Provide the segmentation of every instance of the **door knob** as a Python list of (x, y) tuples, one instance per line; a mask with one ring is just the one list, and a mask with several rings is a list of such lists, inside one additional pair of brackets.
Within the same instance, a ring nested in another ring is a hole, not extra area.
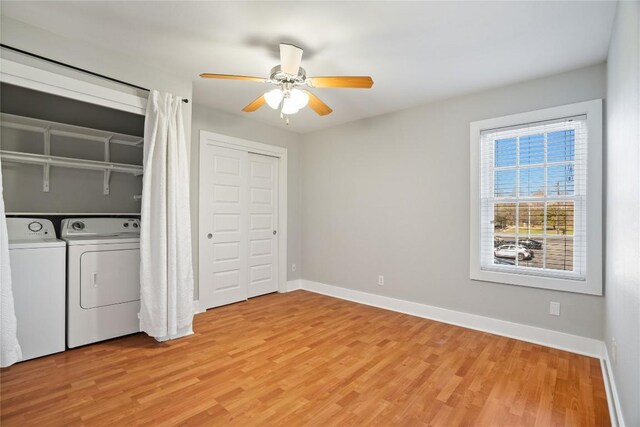
[(208, 239), (211, 239), (213, 236), (213, 234), (209, 233), (207, 236)]
[(277, 233), (277, 231), (275, 230), (273, 230), (273, 235), (276, 235)]

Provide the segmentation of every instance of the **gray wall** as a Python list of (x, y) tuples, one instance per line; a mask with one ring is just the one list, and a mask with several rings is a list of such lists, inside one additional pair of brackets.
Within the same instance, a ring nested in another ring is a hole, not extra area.
[[(192, 127), (191, 185), (192, 235), (194, 266), (194, 275), (197, 281), (198, 265), (198, 198), (199, 150), (199, 132), (203, 130), (287, 148), (288, 152), (287, 189), (288, 207), (287, 211), (288, 225), (288, 280), (298, 279), (301, 270), (300, 249), (300, 208), (299, 204), (300, 180), (299, 158), (300, 154), (299, 134), (286, 131), (242, 117), (199, 105), (194, 105)], [(291, 272), (291, 264), (297, 264), (297, 272)]]
[[(303, 278), (328, 284), (599, 339), (603, 337), (603, 297), (598, 297), (469, 280), (469, 216), (470, 182), (469, 123), (473, 121), (587, 100), (605, 97), (606, 67), (600, 64), (583, 69), (435, 103), (421, 107), (359, 121), (304, 135), (301, 161), (302, 179), (302, 250)], [(561, 317), (548, 315), (550, 300), (562, 303)], [(377, 286), (377, 275), (385, 275), (385, 286)]]
[[(109, 196), (103, 194), (103, 172), (51, 166), (50, 173), (50, 192), (43, 192), (43, 166), (2, 162), (5, 207), (8, 213), (139, 213), (141, 206), (139, 202), (132, 197), (142, 193), (142, 177), (118, 173), (111, 173)], [(1, 111), (5, 113), (139, 136), (143, 135), (145, 117), (4, 84), (1, 87)], [(51, 136), (51, 154), (56, 156), (96, 160), (104, 160), (104, 143), (56, 136)], [(5, 150), (43, 154), (43, 134), (1, 127), (0, 148)], [(141, 165), (143, 152), (141, 148), (111, 144), (111, 162)]]
[[(640, 196), (640, 2), (619, 2), (609, 51), (607, 89), (608, 93), (607, 118), (608, 137), (607, 154), (606, 251), (606, 324), (605, 339), (610, 357), (617, 353), (616, 361), (611, 360), (616, 384), (625, 421), (627, 426), (640, 426)], [(617, 351), (612, 347), (612, 337), (617, 341)]]

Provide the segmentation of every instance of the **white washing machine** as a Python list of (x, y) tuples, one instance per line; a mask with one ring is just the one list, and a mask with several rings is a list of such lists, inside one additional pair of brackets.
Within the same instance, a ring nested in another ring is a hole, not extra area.
[(140, 223), (137, 218), (75, 218), (62, 220), (61, 236), (67, 243), (67, 346), (71, 348), (129, 334), (139, 332), (140, 288), (140, 253), (139, 249)]
[(56, 238), (53, 225), (50, 220), (30, 218), (7, 218), (12, 284), (17, 322), (17, 337), (22, 350), (23, 361), (65, 350), (65, 294), (66, 244)]

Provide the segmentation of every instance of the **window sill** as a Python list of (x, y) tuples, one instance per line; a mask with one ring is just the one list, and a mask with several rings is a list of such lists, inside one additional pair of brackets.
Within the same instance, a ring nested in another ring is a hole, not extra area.
[(590, 280), (581, 280), (557, 278), (513, 273), (487, 270), (472, 267), (470, 273), (470, 278), (473, 280), (496, 283), (545, 289), (602, 296), (602, 287), (600, 281)]

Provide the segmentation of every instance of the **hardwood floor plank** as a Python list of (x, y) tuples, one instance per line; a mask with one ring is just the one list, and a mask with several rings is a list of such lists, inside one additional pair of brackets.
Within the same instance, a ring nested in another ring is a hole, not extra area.
[(161, 344), (141, 333), (21, 363), (0, 371), (0, 422), (3, 426), (58, 425), (142, 425), (165, 426), (184, 425), (291, 426), (410, 425), (472, 426), (479, 425), (526, 426), (609, 426), (608, 407), (598, 360), (503, 337), (300, 291), (284, 294), (273, 294), (209, 311), (196, 317), (193, 336)]

